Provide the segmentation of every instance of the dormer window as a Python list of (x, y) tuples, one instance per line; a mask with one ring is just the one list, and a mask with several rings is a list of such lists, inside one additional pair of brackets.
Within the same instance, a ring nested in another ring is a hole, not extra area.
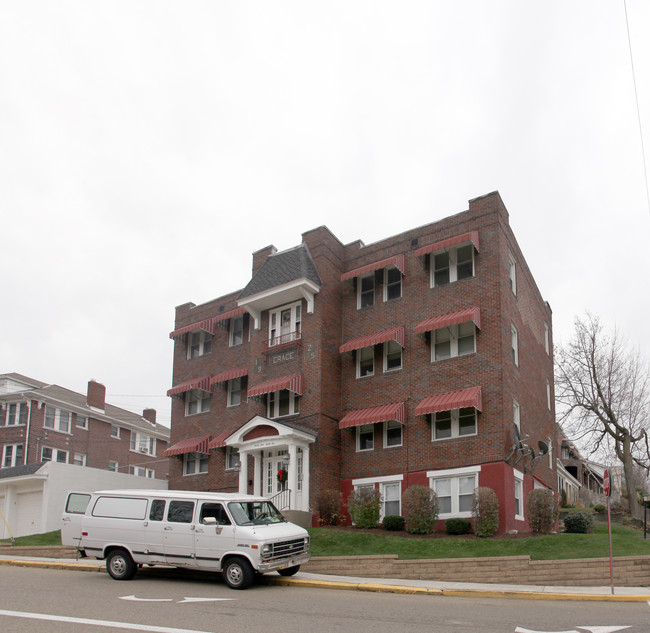
[(274, 309), (269, 312), (269, 347), (285, 344), (301, 339), (301, 324), (302, 310), (301, 301), (296, 303)]

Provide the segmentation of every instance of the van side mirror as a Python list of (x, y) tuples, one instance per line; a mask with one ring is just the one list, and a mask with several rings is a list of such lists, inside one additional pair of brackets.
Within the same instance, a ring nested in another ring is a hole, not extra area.
[(208, 517), (204, 517), (202, 521), (204, 525), (217, 525), (218, 523), (217, 519), (215, 517), (207, 516)]

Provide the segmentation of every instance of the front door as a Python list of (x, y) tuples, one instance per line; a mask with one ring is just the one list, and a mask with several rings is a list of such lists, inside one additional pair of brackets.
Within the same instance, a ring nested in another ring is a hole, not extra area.
[[(286, 448), (272, 451), (265, 451), (263, 462), (263, 496), (267, 498), (271, 498), (288, 489), (288, 452)], [(283, 473), (283, 479), (279, 474)]]

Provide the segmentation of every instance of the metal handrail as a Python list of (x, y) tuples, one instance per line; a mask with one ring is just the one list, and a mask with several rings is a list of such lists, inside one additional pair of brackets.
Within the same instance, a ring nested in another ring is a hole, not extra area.
[(272, 497), (271, 496), (270, 500), (277, 509), (281, 511), (283, 510), (287, 510), (291, 508), (291, 489), (286, 489), (281, 491)]

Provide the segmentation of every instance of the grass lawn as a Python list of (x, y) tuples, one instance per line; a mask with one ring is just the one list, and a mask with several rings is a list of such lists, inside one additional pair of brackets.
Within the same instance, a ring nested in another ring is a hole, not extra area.
[[(16, 546), (42, 546), (61, 545), (60, 530), (34, 535), (19, 537), (14, 538)], [(0, 543), (7, 543), (11, 544), (11, 539), (1, 539)]]

